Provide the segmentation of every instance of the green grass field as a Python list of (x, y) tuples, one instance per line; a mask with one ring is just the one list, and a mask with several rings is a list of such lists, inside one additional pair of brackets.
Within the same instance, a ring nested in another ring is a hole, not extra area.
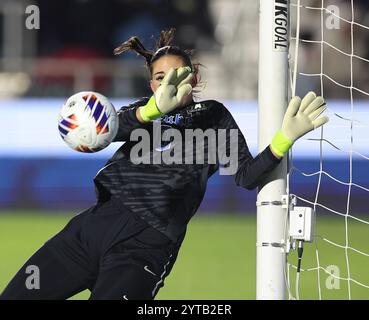
[[(166, 278), (165, 285), (157, 295), (157, 299), (255, 299), (256, 223), (254, 216), (227, 215), (197, 216), (190, 223), (187, 234), (176, 263), (170, 275)], [(3, 212), (0, 217), (0, 291), (33, 252), (39, 248), (44, 242), (61, 229), (72, 216), (60, 213), (51, 215), (43, 214)], [(330, 245), (318, 238), (315, 244), (306, 244), (302, 265), (303, 269), (317, 267), (316, 254), (316, 246), (319, 253), (319, 266), (324, 267), (334, 265), (338, 267), (339, 277), (347, 278), (349, 266), (350, 274), (350, 287), (352, 299), (369, 299), (369, 289), (356, 284), (355, 280), (368, 286), (369, 282), (369, 257), (350, 250), (346, 254), (344, 249)], [(341, 245), (345, 245), (345, 226), (343, 218), (326, 219), (317, 220), (317, 234), (325, 237)], [(334, 288), (329, 289), (331, 283), (329, 274), (321, 270), (319, 274), (322, 299), (348, 299), (348, 280), (339, 280)], [(349, 220), (349, 245), (360, 251), (369, 252), (369, 226)], [(300, 299), (318, 299), (318, 272), (314, 270), (300, 273)], [(295, 293), (295, 270), (291, 268), (291, 282), (292, 292)], [(88, 290), (77, 295), (72, 299), (87, 299), (89, 295)], [(291, 253), (288, 260), (292, 263), (296, 264), (296, 253)]]

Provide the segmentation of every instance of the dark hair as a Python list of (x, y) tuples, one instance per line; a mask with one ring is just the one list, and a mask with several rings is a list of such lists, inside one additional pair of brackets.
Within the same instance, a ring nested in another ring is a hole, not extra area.
[(146, 65), (152, 75), (152, 67), (153, 63), (163, 56), (168, 55), (173, 55), (178, 56), (182, 58), (186, 66), (190, 66), (195, 75), (197, 75), (198, 71), (199, 64), (192, 64), (191, 59), (192, 53), (193, 55), (193, 50), (184, 50), (177, 46), (172, 46), (171, 44), (174, 38), (175, 28), (170, 29), (161, 31), (160, 37), (156, 43), (155, 51), (151, 51), (146, 49), (143, 45), (139, 38), (135, 36), (122, 43), (121, 45), (114, 49), (114, 54), (119, 55), (127, 51), (132, 50), (136, 52), (139, 55), (144, 57), (146, 61)]

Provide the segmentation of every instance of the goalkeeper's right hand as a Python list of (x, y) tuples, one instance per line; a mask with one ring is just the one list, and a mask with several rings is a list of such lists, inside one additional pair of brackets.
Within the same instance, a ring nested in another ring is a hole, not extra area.
[(191, 68), (187, 66), (188, 67), (181, 67), (177, 69), (171, 68), (162, 80), (160, 85), (148, 102), (145, 106), (140, 107), (138, 111), (142, 119), (146, 122), (148, 122), (170, 112), (179, 106), (184, 98), (189, 95), (192, 91), (191, 81), (193, 77), (193, 73), (191, 72)]
[(318, 117), (326, 110), (326, 105), (324, 99), (320, 96), (317, 97), (314, 92), (308, 92), (301, 102), (301, 98), (296, 96), (292, 98), (290, 102), (284, 117), (281, 130), (278, 131), (274, 137), (270, 146), (273, 153), (280, 157), (284, 156), (292, 146), (295, 141), (307, 133), (319, 127), (328, 122), (328, 117)]

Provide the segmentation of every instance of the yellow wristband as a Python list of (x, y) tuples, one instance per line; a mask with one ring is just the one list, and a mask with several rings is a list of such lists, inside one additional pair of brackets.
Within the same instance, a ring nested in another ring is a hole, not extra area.
[(148, 102), (145, 106), (139, 108), (139, 112), (142, 118), (145, 122), (149, 122), (150, 121), (158, 118), (162, 116), (163, 115), (157, 107), (156, 104), (155, 100), (155, 96), (152, 96)]
[(274, 153), (281, 157), (283, 157), (293, 145), (293, 141), (288, 138), (280, 129), (275, 135), (272, 140), (271, 145), (271, 147)]

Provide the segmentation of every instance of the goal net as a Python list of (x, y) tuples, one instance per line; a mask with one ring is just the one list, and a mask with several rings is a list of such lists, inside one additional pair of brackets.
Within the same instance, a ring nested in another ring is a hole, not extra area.
[(290, 195), (294, 195), (299, 206), (314, 207), (316, 215), (315, 243), (305, 245), (300, 275), (297, 274), (297, 257), (296, 250), (290, 252), (287, 259), (286, 280), (290, 299), (369, 299), (369, 52), (369, 1), (363, 0), (290, 0), (290, 50), (289, 54), (290, 72), (290, 94), (302, 96), (312, 90), (326, 98), (328, 108), (326, 112), (331, 121), (323, 127), (310, 133), (296, 143), (290, 156), (287, 184)]

